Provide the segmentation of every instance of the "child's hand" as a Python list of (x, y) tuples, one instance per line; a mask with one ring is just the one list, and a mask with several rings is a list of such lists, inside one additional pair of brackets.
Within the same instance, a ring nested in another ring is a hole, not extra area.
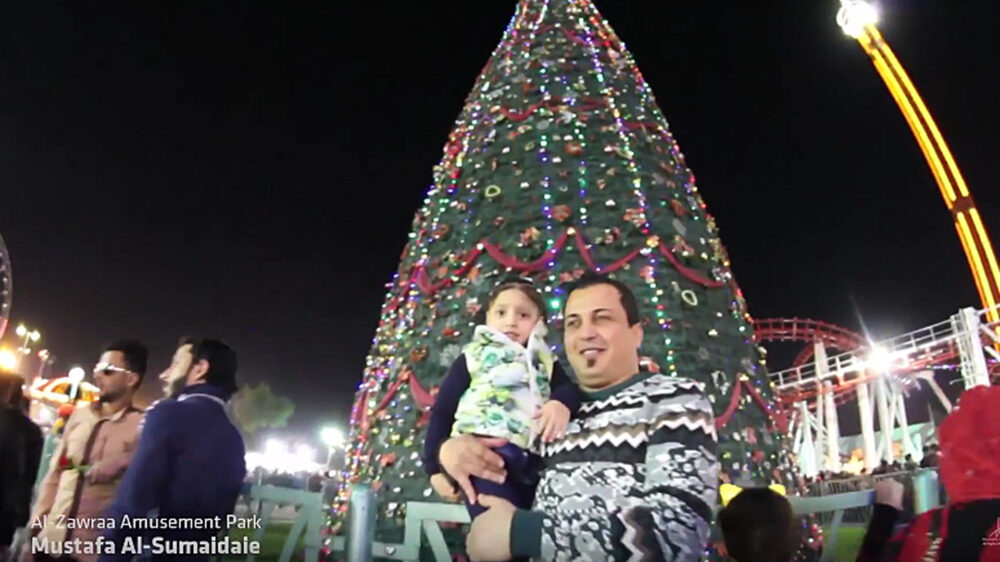
[(550, 400), (542, 406), (535, 415), (536, 423), (536, 430), (541, 432), (543, 442), (549, 443), (563, 436), (567, 428), (570, 417), (570, 411), (565, 405), (558, 401), (554, 400)]
[(430, 482), (432, 487), (439, 496), (448, 501), (453, 502), (457, 502), (461, 499), (457, 488), (453, 486), (446, 476), (442, 473), (437, 473), (430, 477)]

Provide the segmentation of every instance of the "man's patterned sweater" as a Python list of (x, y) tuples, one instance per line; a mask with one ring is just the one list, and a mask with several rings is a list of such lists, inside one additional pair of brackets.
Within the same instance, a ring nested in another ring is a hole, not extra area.
[(716, 504), (719, 466), (715, 455), (716, 437), (712, 409), (698, 382), (659, 374), (640, 374), (614, 387), (587, 394), (576, 418), (571, 422), (564, 438), (542, 448), (545, 467), (532, 510), (518, 510), (511, 525), (511, 554), (548, 560), (697, 561), (709, 539), (713, 508)]

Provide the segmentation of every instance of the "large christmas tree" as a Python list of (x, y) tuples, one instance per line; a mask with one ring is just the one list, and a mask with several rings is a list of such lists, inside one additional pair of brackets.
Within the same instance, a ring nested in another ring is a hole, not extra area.
[(643, 368), (701, 380), (716, 409), (721, 469), (733, 482), (792, 485), (793, 474), (783, 438), (784, 422), (773, 403), (762, 351), (755, 342), (752, 323), (715, 223), (653, 96), (628, 50), (589, 0), (521, 0), (503, 38), (478, 78), (445, 145), (443, 158), (433, 171), (434, 183), (416, 216), (396, 274), (390, 283), (353, 411), (346, 481), (372, 483), (378, 494), (377, 541), (401, 542), (406, 501), (435, 501), (421, 462), (424, 429), (437, 386), (472, 334), (475, 314), (484, 306), (486, 294), (498, 279), (515, 272), (534, 278), (551, 305), (552, 347), (561, 353), (560, 312), (564, 295), (561, 285), (588, 270), (607, 272), (634, 288), (644, 316)]

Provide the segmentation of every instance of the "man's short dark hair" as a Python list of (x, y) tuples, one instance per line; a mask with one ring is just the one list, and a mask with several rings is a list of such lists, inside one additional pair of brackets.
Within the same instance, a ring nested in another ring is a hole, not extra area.
[(195, 338), (185, 337), (180, 340), (179, 346), (191, 345), (192, 365), (204, 360), (209, 363), (209, 368), (205, 376), (205, 382), (219, 387), (229, 394), (235, 393), (237, 389), (236, 374), (238, 366), (236, 353), (227, 345), (221, 341), (207, 338)]
[(641, 321), (639, 310), (636, 299), (633, 293), (626, 284), (618, 280), (612, 278), (606, 274), (599, 274), (591, 272), (587, 272), (578, 279), (567, 284), (565, 300), (563, 304), (563, 314), (565, 314), (565, 307), (568, 302), (570, 295), (575, 291), (589, 287), (603, 284), (612, 286), (617, 290), (620, 296), (621, 304), (625, 312), (629, 326), (633, 326)]
[(725, 508), (719, 512), (718, 519), (729, 556), (739, 562), (786, 562), (792, 559), (800, 545), (800, 526), (787, 499), (769, 488), (747, 488), (734, 497)]
[(20, 411), (23, 398), (23, 387), (25, 380), (18, 374), (2, 371), (0, 371), (0, 404), (5, 404), (16, 408)]
[(131, 339), (121, 339), (113, 342), (105, 347), (104, 352), (110, 352), (117, 351), (123, 355), (126, 368), (138, 374), (141, 380), (147, 371), (148, 353), (147, 347), (142, 343), (137, 340)]

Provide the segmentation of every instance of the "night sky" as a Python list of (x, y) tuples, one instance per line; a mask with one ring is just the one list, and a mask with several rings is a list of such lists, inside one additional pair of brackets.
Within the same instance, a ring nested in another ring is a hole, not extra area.
[[(141, 338), (151, 347), (151, 375), (165, 367), (177, 337), (188, 333), (222, 338), (238, 350), (243, 381), (266, 381), (299, 405), (290, 427), (310, 431), (322, 420), (345, 421), (376, 325), (385, 290), (451, 125), (514, 10), (515, 0), (410, 3), (358, 2), (264, 3), (184, 2), (75, 3), (9, 2), (0, 11), (0, 227), (12, 255), (14, 282), (13, 322), (23, 321), (43, 331), (43, 344), (58, 357), (55, 372), (93, 363), (103, 342), (125, 335)], [(812, 317), (860, 330), (858, 311), (875, 337), (891, 336), (945, 319), (963, 306), (978, 306), (977, 294), (949, 214), (910, 131), (862, 49), (836, 26), (837, 0), (607, 1), (597, 4), (630, 48), (659, 102), (718, 224), (754, 317)], [(881, 30), (920, 90), (946, 137), (996, 241), (1000, 239), (1000, 191), (996, 187), (997, 82), (996, 3), (984, 1), (883, 0)]]

